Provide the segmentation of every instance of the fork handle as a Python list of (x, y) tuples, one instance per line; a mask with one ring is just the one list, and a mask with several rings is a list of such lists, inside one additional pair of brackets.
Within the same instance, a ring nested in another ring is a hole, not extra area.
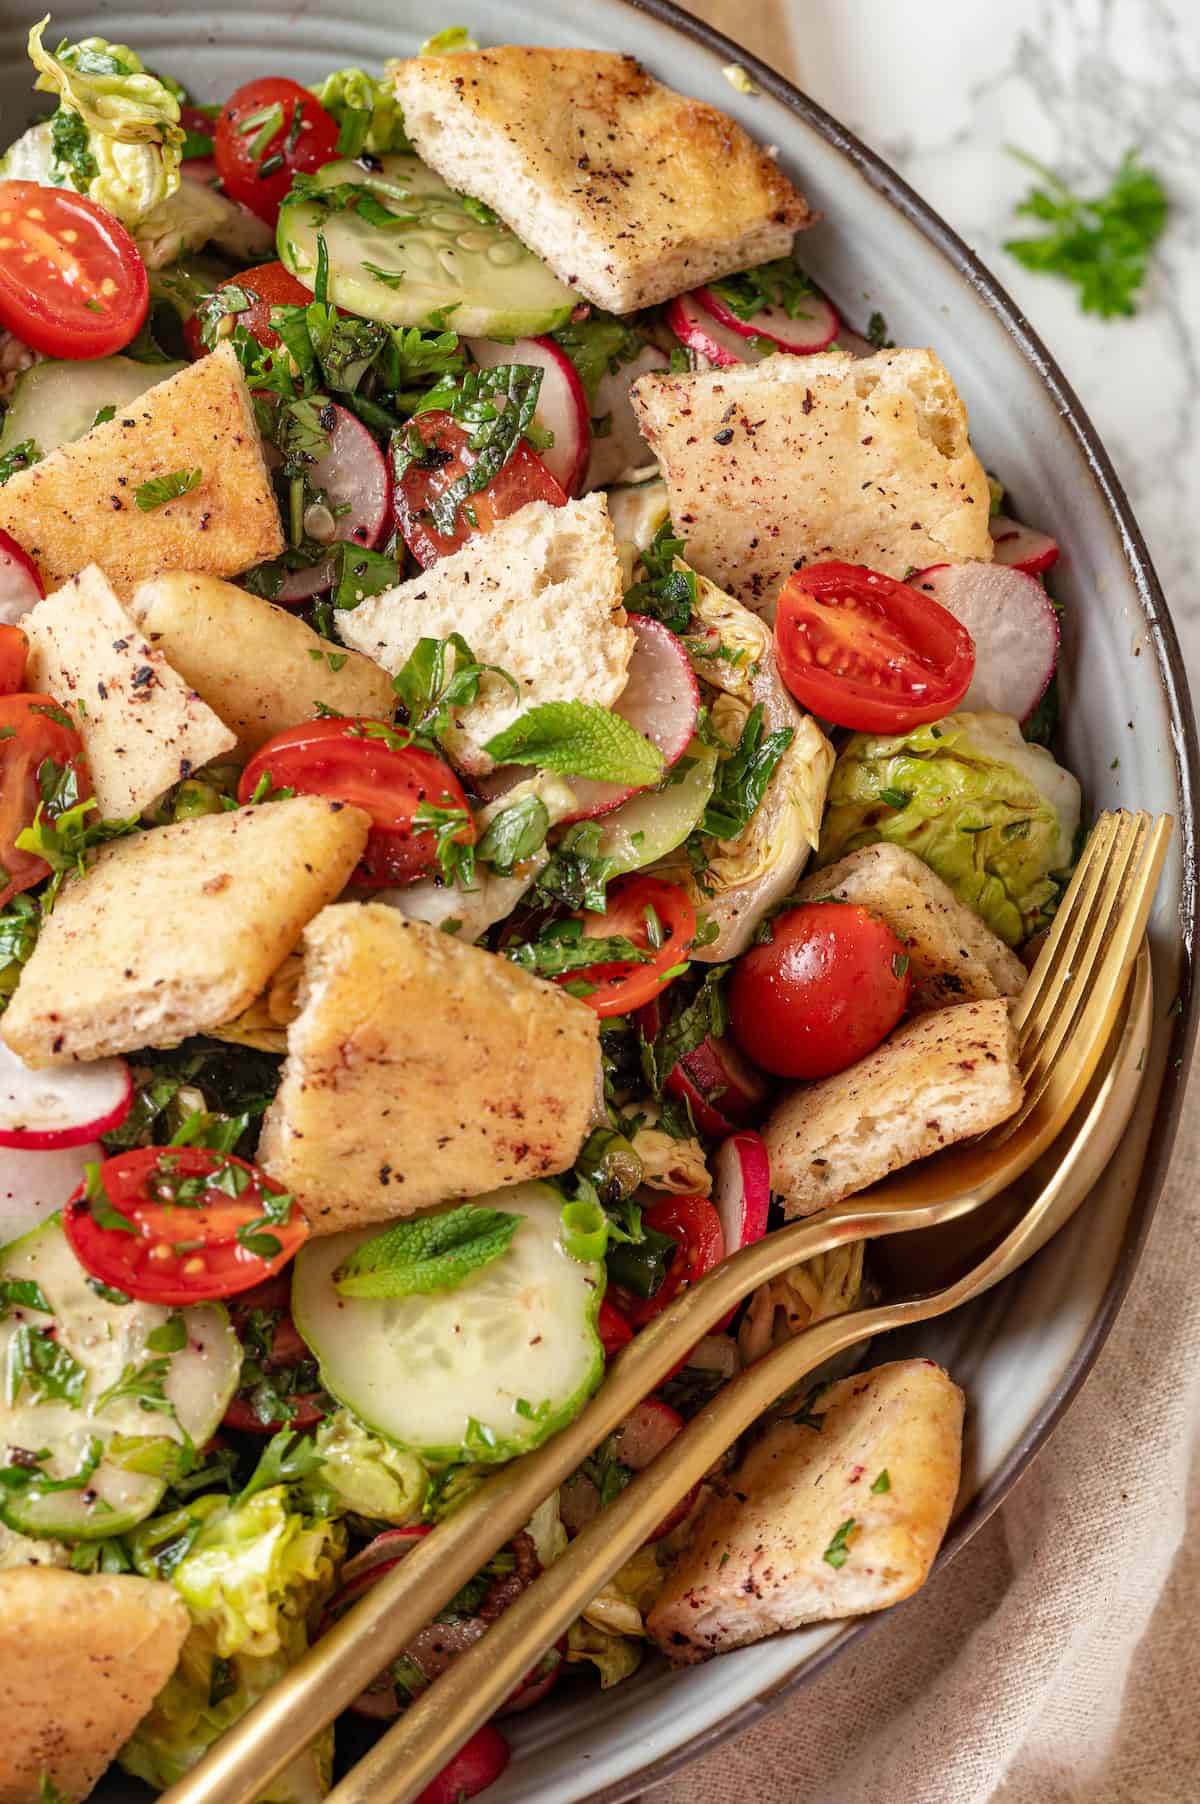
[(500, 1468), (386, 1574), (164, 1794), (161, 1804), (251, 1804), (296, 1755), (341, 1713), (506, 1541), (525, 1525), (535, 1509), (746, 1293), (790, 1266), (850, 1240), (919, 1229), (942, 1217), (919, 1203), (903, 1209), (870, 1208), (862, 1195), (806, 1220), (796, 1222), (732, 1256), (680, 1296), (611, 1362), (606, 1379), (578, 1417), (541, 1447)]
[(831, 1356), (874, 1334), (882, 1319), (894, 1324), (895, 1307), (857, 1311), (819, 1322), (768, 1355), (723, 1389), (571, 1544), (570, 1548), (490, 1625), (486, 1636), (465, 1652), (418, 1699), (330, 1793), (325, 1804), (411, 1804), (475, 1729), (492, 1716), (538, 1659), (553, 1646), (599, 1590), (650, 1537), (659, 1522), (742, 1433), (783, 1393)]

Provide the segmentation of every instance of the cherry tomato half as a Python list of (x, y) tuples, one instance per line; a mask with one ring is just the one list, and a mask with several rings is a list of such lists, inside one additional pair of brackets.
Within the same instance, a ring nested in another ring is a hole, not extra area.
[(369, 887), (410, 883), (438, 869), (436, 822), (424, 829), (417, 813), (423, 808), (461, 812), (463, 826), (449, 836), (456, 845), (473, 845), (478, 832), (461, 784), (452, 769), (436, 754), (410, 742), (406, 731), (383, 722), (348, 718), (325, 718), (283, 731), (263, 745), (246, 766), (239, 785), (239, 801), (248, 803), (265, 776), (272, 787), (331, 797), (364, 809), (374, 822), (354, 882)]
[(215, 160), (227, 194), (273, 227), (296, 172), (313, 172), (337, 156), (338, 123), (303, 86), (285, 77), (263, 77), (243, 85), (221, 109), (213, 132)]
[(587, 967), (555, 978), (558, 984), (587, 983), (595, 988), (581, 998), (602, 1017), (634, 1011), (662, 992), (686, 964), (696, 930), (695, 912), (684, 890), (653, 876), (633, 877), (609, 887), (605, 914), (584, 915), (584, 932), (588, 937), (623, 938), (648, 955), (645, 963), (626, 961)]
[[(217, 292), (228, 286), (236, 286), (254, 299), (252, 305), (235, 314), (224, 314), (218, 327), (218, 336), (231, 334), (235, 326), (243, 326), (263, 347), (276, 349), (282, 341), (269, 324), (272, 307), (291, 306), (308, 306), (313, 296), (286, 270), (281, 262), (275, 261), (250, 269), (219, 284)], [(201, 337), (202, 311), (193, 314), (184, 327), (184, 337), (190, 355), (195, 359), (205, 354), (206, 348)]]
[(601, 1302), (597, 1327), (606, 1358), (611, 1358), (634, 1337), (631, 1325), (611, 1301), (606, 1298)]
[(734, 967), (729, 988), (730, 1021), (737, 1044), (759, 1066), (780, 1076), (815, 1079), (841, 1071), (871, 1052), (898, 1022), (908, 1004), (912, 982), (907, 951), (889, 927), (863, 907), (841, 901), (807, 903), (778, 914), (771, 923), (771, 938), (750, 947)]
[(835, 724), (866, 732), (899, 733), (950, 714), (966, 695), (974, 672), (975, 648), (967, 631), (945, 608), (904, 583), (861, 566), (829, 561), (792, 573), (780, 591), (775, 624), (775, 648), (783, 681), (798, 701), (816, 715)]
[(637, 1328), (643, 1327), (658, 1315), (685, 1289), (715, 1267), (726, 1255), (720, 1219), (714, 1206), (706, 1197), (697, 1196), (668, 1196), (643, 1211), (643, 1224), (675, 1240), (679, 1250), (673, 1258), (663, 1281), (653, 1297), (644, 1300), (624, 1291), (616, 1292), (615, 1299), (625, 1317)]
[[(258, 1284), (289, 1262), (309, 1235), (308, 1223), (297, 1205), (255, 1166), (234, 1156), (200, 1147), (153, 1147), (125, 1151), (104, 1161), (99, 1168), (99, 1185), (89, 1201), (86, 1184), (79, 1188), (63, 1210), (64, 1231), (80, 1263), (92, 1276), (141, 1300), (167, 1305), (182, 1305), (233, 1295)], [(283, 1197), (289, 1208), (282, 1221), (271, 1220), (273, 1199)], [(118, 1217), (129, 1224), (126, 1229), (112, 1224)]]
[(33, 693), (0, 695), (0, 863), (7, 877), (0, 889), (0, 906), (49, 875), (50, 867), (41, 857), (16, 847), (16, 837), (33, 823), (38, 805), (59, 787), (65, 805), (91, 796), (92, 786), (79, 736), (65, 711), (49, 696)]
[(149, 302), (148, 272), (130, 234), (116, 218), (87, 197), (72, 190), (43, 187), (28, 181), (0, 181), (0, 323), (25, 343), (52, 358), (91, 359), (113, 355), (133, 339), (146, 319)]
[(28, 648), (28, 638), (18, 626), (0, 624), (0, 697), (18, 694), (23, 689)]
[(427, 567), (531, 501), (544, 500), (556, 506), (566, 505), (567, 495), (538, 456), (522, 439), (493, 479), (459, 506), (452, 531), (444, 531), (435, 525), (429, 510), (434, 502), (475, 463), (477, 454), (470, 449), (470, 435), (449, 413), (437, 410), (415, 416), (404, 433), (416, 432), (428, 450), (411, 464), (395, 484), (393, 502), (396, 520), (404, 540), (420, 564)]

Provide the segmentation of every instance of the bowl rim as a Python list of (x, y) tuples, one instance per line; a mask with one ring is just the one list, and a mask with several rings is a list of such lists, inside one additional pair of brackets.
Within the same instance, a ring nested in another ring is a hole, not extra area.
[[(1149, 1140), (1106, 1295), (1056, 1387), (1003, 1462), (954, 1521), (938, 1555), (935, 1570), (954, 1557), (991, 1517), (1062, 1419), (1107, 1340), (1137, 1268), (1168, 1169), (1179, 1126), (1200, 1019), (1192, 979), (1196, 945), (1200, 935), (1200, 886), (1196, 881), (1200, 746), (1182, 650), (1149, 551), (1122, 485), (1093, 423), (1059, 366), (1020, 308), (967, 244), (878, 154), (781, 74), (726, 35), (669, 0), (618, 0), (618, 4), (647, 15), (727, 63), (738, 63), (755, 83), (840, 153), (872, 189), (892, 205), (990, 308), (1051, 396), (1082, 453), (1092, 481), (1120, 533), (1126, 569), (1148, 628), (1158, 677), (1172, 728), (1182, 880), (1178, 919), (1181, 945), (1180, 998), (1155, 1111), (1158, 1130)], [(696, 1759), (763, 1721), (892, 1612), (869, 1616), (787, 1676), (725, 1716), (708, 1731), (614, 1783), (585, 1793), (580, 1804), (624, 1804)]]

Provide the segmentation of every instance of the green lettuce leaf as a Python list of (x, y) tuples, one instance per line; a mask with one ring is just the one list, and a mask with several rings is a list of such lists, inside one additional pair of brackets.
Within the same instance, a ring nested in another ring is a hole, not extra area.
[(1040, 928), (1052, 914), (1071, 867), (1081, 808), (1080, 784), (1044, 748), (1025, 742), (1017, 722), (996, 713), (961, 713), (893, 738), (856, 734), (840, 753), (831, 778), (817, 861), (822, 866), (877, 840), (900, 845), (919, 855), (1006, 943), (1016, 946)]
[(313, 1444), (320, 1463), (301, 1486), (301, 1494), (310, 1493), (328, 1514), (346, 1513), (371, 1526), (403, 1526), (420, 1518), (429, 1489), (429, 1474), (422, 1461), (414, 1454), (369, 1432), (349, 1410), (337, 1409), (318, 1427)]
[[(139, 1530), (134, 1562), (146, 1575), (168, 1578), (186, 1602), (193, 1623), (175, 1672), (118, 1757), (125, 1769), (163, 1790), (189, 1771), (209, 1746), (303, 1655), (307, 1645), (307, 1623), (330, 1593), (345, 1546), (344, 1529), (328, 1517), (310, 1518), (290, 1510), (287, 1488), (279, 1486), (259, 1492), (240, 1505), (208, 1495), (166, 1518), (153, 1519)], [(325, 1734), (260, 1795), (259, 1804), (316, 1804), (328, 1788), (332, 1753), (332, 1731)]]
[(140, 57), (128, 47), (95, 36), (71, 45), (64, 39), (52, 53), (41, 42), (47, 19), (30, 28), (27, 49), (37, 71), (36, 88), (59, 96), (59, 112), (52, 121), (32, 129), (5, 159), (5, 174), (26, 174), (25, 164), (35, 156), (46, 164), (42, 178), (52, 185), (76, 187), (132, 228), (177, 191), (183, 138), (178, 101), (168, 86), (146, 70)]

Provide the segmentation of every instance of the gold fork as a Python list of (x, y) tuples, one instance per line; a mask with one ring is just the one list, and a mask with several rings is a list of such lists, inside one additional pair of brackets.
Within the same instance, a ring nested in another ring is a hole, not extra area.
[[(604, 1383), (575, 1421), (540, 1448), (500, 1469), (385, 1576), (166, 1795), (171, 1804), (249, 1804), (309, 1741), (350, 1703), (576, 1467), (716, 1322), (763, 1281), (842, 1242), (936, 1226), (980, 1207), (1031, 1166), (1069, 1121), (1100, 1063), (1143, 934), (1172, 822), (1119, 813), (1100, 816), (1015, 1012), (1026, 1098), (1010, 1122), (740, 1251), (684, 1294), (613, 1361)], [(795, 1343), (770, 1356), (721, 1395), (733, 1399), (726, 1436), (695, 1471), (691, 1425), (671, 1445), (669, 1470), (646, 1469), (655, 1503), (642, 1505), (648, 1486), (640, 1477), (528, 1592), (488, 1631), (485, 1670), (507, 1660), (532, 1611), (541, 1629), (549, 1580), (557, 1597), (578, 1572), (582, 1546), (594, 1594), (597, 1550), (626, 1544), (630, 1511), (649, 1511), (649, 1529), (664, 1513), (662, 1480), (679, 1474), (680, 1496), (764, 1407), (808, 1369), (786, 1376), (781, 1355), (794, 1354)], [(483, 1715), (455, 1708), (465, 1654), (335, 1790), (338, 1804), (398, 1804), (418, 1791)], [(846, 1345), (880, 1325), (854, 1333), (846, 1325), (857, 1314), (809, 1331), (816, 1338), (827, 1328)], [(481, 1696), (479, 1662), (473, 1660), (470, 1683)], [(548, 1646), (562, 1633), (545, 1619)], [(811, 1364), (829, 1356), (823, 1340)], [(696, 1422), (709, 1421), (715, 1402)]]

